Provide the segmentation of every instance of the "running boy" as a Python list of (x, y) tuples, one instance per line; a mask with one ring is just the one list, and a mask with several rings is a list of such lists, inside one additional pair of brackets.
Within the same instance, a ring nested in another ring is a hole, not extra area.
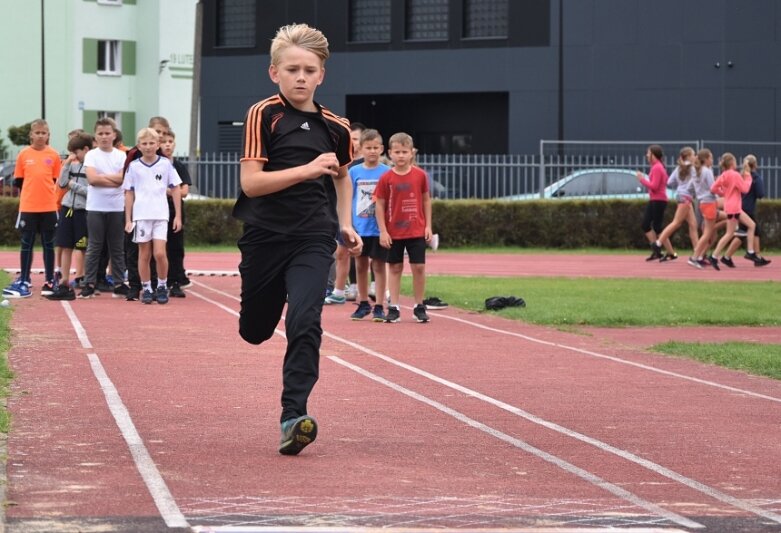
[(74, 250), (82, 256), (86, 247), (87, 235), (87, 224), (86, 203), (88, 188), (88, 183), (84, 168), (84, 160), (86, 155), (92, 148), (93, 139), (89, 134), (83, 132), (77, 134), (70, 139), (67, 147), (70, 154), (63, 167), (58, 183), (60, 189), (67, 191), (62, 200), (62, 205), (56, 235), (56, 244), (61, 252), (61, 267), (62, 277), (53, 294), (46, 297), (51, 300), (74, 300), (76, 296), (74, 290), (70, 286), (70, 271)]
[(30, 285), (31, 280), (30, 276), (35, 238), (37, 233), (41, 234), (45, 272), (45, 281), (41, 294), (48, 295), (53, 293), (55, 255), (54, 250), (55, 231), (57, 224), (57, 191), (56, 182), (60, 175), (61, 163), (58, 153), (48, 145), (50, 134), (47, 122), (42, 119), (36, 119), (31, 123), (30, 134), (31, 145), (22, 150), (17, 157), (15, 169), (15, 185), (21, 188), (18, 217), (16, 227), (21, 233), (20, 270), (20, 277), (3, 290), (4, 298), (23, 298), (31, 296)]
[(363, 241), (363, 250), (360, 256), (355, 258), (359, 308), (350, 316), (354, 320), (359, 320), (371, 314), (374, 322), (383, 322), (385, 318), (381, 297), (373, 308), (369, 303), (369, 276), (370, 268), (374, 271), (376, 294), (385, 295), (387, 249), (381, 246), (379, 240), (380, 233), (375, 214), (374, 190), (381, 176), (391, 168), (379, 162), (383, 151), (382, 137), (376, 129), (366, 129), (362, 132), (359, 142), (360, 150), (363, 156), (363, 163), (350, 167), (349, 172), (353, 187), (352, 216), (353, 225)]
[[(147, 127), (138, 132), (136, 145), (141, 153), (141, 157), (131, 162), (126, 173), (123, 188), (125, 192), (125, 233), (134, 233), (134, 240), (138, 245), (138, 269), (143, 291), (141, 298), (142, 303), (151, 304), (155, 299), (158, 304), (167, 304), (169, 299), (167, 285), (168, 262), (166, 252), (169, 213), (167, 195), (169, 189), (174, 203), (175, 213), (172, 226), (174, 232), (181, 230), (181, 195), (179, 187), (181, 181), (170, 160), (158, 154), (159, 136), (155, 130)], [(152, 292), (150, 259), (153, 253), (157, 265), (158, 283), (155, 293)]]
[(287, 298), (288, 307), (285, 319), (287, 346), (283, 364), (283, 379), (280, 454), (295, 455), (317, 438), (317, 423), (307, 412), (307, 401), (319, 375), (319, 350), (322, 336), (321, 315), (328, 274), (335, 248), (334, 236), (339, 231), (353, 254), (361, 253), (362, 241), (351, 225), (350, 204), (353, 192), (346, 168), (352, 158), (349, 126), (345, 120), (335, 115), (314, 101), (315, 89), (324, 81), (325, 61), (329, 57), (328, 41), (320, 31), (303, 24), (280, 27), (271, 45), (269, 76), (279, 88), (279, 94), (261, 101), (250, 107), (245, 121), (240, 175), (241, 193), (234, 207), (233, 215), (244, 223), (244, 231), (238, 242), (241, 253), (240, 273), (242, 279), (239, 333), (250, 344), (260, 344), (273, 336)]
[(376, 217), (380, 232), (380, 244), (389, 250), (388, 256), (389, 274), (388, 282), (391, 298), (385, 322), (400, 322), (399, 296), (405, 248), (408, 254), (413, 279), (413, 291), (416, 304), (413, 313), (417, 322), (428, 322), (429, 320), (423, 300), (425, 291), (425, 247), (432, 237), (431, 214), (431, 202), (427, 177), (424, 171), (413, 165), (414, 149), (412, 137), (405, 133), (396, 133), (389, 140), (389, 155), (395, 166), (382, 176), (375, 189), (376, 203)]

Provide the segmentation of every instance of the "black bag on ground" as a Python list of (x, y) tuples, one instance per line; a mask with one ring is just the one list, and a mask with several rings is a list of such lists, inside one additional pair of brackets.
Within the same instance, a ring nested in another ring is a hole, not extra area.
[(485, 299), (485, 308), (488, 310), (499, 310), (508, 307), (526, 307), (526, 303), (523, 299), (512, 296), (496, 296)]

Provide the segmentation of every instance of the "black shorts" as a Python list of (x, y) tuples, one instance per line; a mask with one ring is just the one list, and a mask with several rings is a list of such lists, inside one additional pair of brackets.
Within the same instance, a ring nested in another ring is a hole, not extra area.
[(73, 210), (69, 207), (63, 206), (61, 210), (59, 223), (57, 229), (55, 245), (64, 248), (71, 249), (86, 250), (87, 240), (87, 213), (85, 209)]
[(375, 260), (386, 262), (388, 257), (388, 250), (380, 245), (379, 237), (373, 236), (362, 236), (363, 246), (361, 254), (361, 257), (368, 257)]
[[(761, 226), (755, 214), (750, 213), (746, 213), (755, 223), (755, 237), (762, 237)], [(739, 224), (739, 230), (745, 232), (748, 230), (743, 224)]]
[(425, 259), (426, 241), (422, 236), (418, 238), (394, 240), (389, 250), (388, 254), (387, 263), (394, 264), (403, 263), (404, 255), (405, 248), (408, 255), (408, 262), (411, 264), (425, 264)]
[(58, 216), (57, 212), (20, 212), (17, 219), (16, 228), (21, 231), (31, 231), (36, 232), (53, 231), (57, 228)]
[(658, 234), (662, 232), (663, 226), (664, 214), (668, 202), (659, 200), (652, 200), (647, 205), (644, 213), (644, 217), (642, 223), (642, 229), (646, 233), (652, 229)]

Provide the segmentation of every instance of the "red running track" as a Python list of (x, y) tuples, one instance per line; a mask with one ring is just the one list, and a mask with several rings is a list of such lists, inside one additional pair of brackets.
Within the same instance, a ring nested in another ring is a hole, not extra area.
[[(285, 340), (280, 336), (257, 348), (243, 343), (236, 334), (238, 277), (195, 277), (187, 298), (164, 306), (129, 303), (106, 296), (59, 305), (36, 297), (14, 303), (11, 363), (16, 375), (9, 403), (14, 419), (8, 445), (7, 526), (20, 531), (88, 530), (97, 526), (119, 531), (160, 531), (168, 528), (246, 531), (367, 528), (530, 530), (539, 527), (643, 528), (647, 530), (774, 531), (781, 523), (781, 383), (645, 351), (638, 337), (575, 335), (454, 309), (434, 313), (431, 324), (412, 324), (406, 307), (400, 325), (349, 321), (350, 305), (325, 308), (321, 376), (309, 407), (322, 426), (318, 441), (296, 458), (277, 455), (280, 365)], [(734, 336), (757, 335), (757, 328), (739, 328)], [(196, 254), (189, 255), (189, 268), (200, 270)]]

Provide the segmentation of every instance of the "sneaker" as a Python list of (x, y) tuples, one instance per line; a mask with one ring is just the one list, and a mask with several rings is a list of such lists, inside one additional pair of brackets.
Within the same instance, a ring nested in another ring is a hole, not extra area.
[(759, 257), (755, 252), (751, 252), (753, 253), (747, 253), (744, 255), (744, 259), (749, 260), (755, 263), (758, 261)]
[(711, 266), (711, 265), (710, 261), (706, 258), (702, 258), (704, 259), (697, 259), (697, 261), (702, 267), (706, 267)]
[(352, 287), (347, 288), (345, 292), (345, 297), (346, 301), (356, 301), (357, 299), (357, 289), (358, 288), (350, 286)]
[(123, 283), (118, 285), (113, 288), (113, 293), (112, 297), (117, 298), (123, 298), (127, 299), (127, 297), (130, 291), (129, 287)]
[(3, 289), (3, 297), (12, 299), (17, 298), (26, 298), (31, 296), (32, 294), (30, 290), (30, 283), (18, 279)]
[(720, 261), (725, 265), (730, 268), (735, 268), (735, 265), (732, 259), (725, 256), (723, 257), (722, 257)]
[(351, 320), (360, 320), (372, 313), (372, 308), (368, 301), (363, 301), (358, 304), (358, 308), (351, 315)]
[(372, 312), (372, 322), (384, 322), (386, 319), (382, 305), (376, 304), (378, 305), (374, 305)]
[(86, 284), (79, 294), (77, 298), (84, 299), (91, 298), (98, 295), (94, 286), (90, 284)]
[(437, 297), (429, 297), (431, 298), (424, 299), (423, 302), (427, 310), (441, 310), (447, 308), (448, 304)]
[(94, 286), (95, 291), (99, 293), (104, 292), (113, 292), (113, 283), (109, 284), (106, 277), (106, 279), (97, 280), (95, 287)]
[(330, 294), (325, 297), (324, 302), (325, 305), (344, 304), (346, 301), (346, 297), (343, 295)]
[(169, 301), (168, 289), (162, 286), (158, 286), (155, 293), (155, 298), (158, 304), (167, 304)]
[(128, 292), (126, 297), (126, 301), (138, 301), (140, 296), (141, 289), (140, 289), (136, 287), (129, 287)]
[(658, 260), (662, 257), (662, 253), (661, 252), (662, 248), (654, 243), (651, 244), (652, 252), (650, 256), (646, 258), (646, 261)]
[(182, 290), (181, 285), (177, 283), (174, 283), (170, 288), (169, 292), (169, 296), (171, 297), (178, 298), (184, 298), (186, 297), (186, 293)]
[(307, 446), (313, 442), (316, 438), (318, 429), (315, 419), (307, 415), (287, 420), (281, 424), (281, 437), (279, 449), (279, 453), (285, 455), (297, 455)]
[(771, 263), (772, 261), (760, 256), (757, 261), (754, 262), (754, 266), (757, 267), (762, 267), (767, 265)]
[(696, 259), (692, 257), (690, 257), (687, 262), (687, 264), (695, 268), (699, 269), (703, 269), (703, 265)]
[(70, 286), (75, 289), (76, 288), (83, 288), (84, 284), (84, 280), (83, 276), (81, 277), (77, 277), (73, 279), (70, 283)]
[(74, 290), (70, 287), (66, 285), (59, 285), (55, 291), (52, 294), (44, 296), (48, 299), (54, 301), (71, 301), (76, 299), (76, 295)]
[(151, 304), (155, 299), (153, 292), (149, 289), (144, 289), (142, 294), (141, 297), (141, 302), (144, 304)]
[(398, 307), (393, 306), (389, 306), (388, 311), (385, 316), (385, 322), (392, 323), (397, 323), (401, 321), (400, 316), (400, 311)]
[(429, 318), (426, 312), (426, 306), (422, 304), (417, 304), (414, 309), (413, 312), (416, 321), (420, 323), (424, 323), (429, 321)]
[(428, 243), (432, 251), (432, 252), (436, 252), (439, 246), (439, 235), (435, 233), (436, 234), (433, 234), (429, 243)]
[(658, 260), (661, 262), (666, 262), (676, 260), (678, 257), (677, 253), (669, 254), (670, 253), (665, 253), (665, 255)]
[(720, 271), (719, 262), (715, 257), (709, 255), (708, 260), (710, 264), (715, 270)]
[(186, 277), (177, 285), (182, 289), (184, 289), (189, 287), (192, 286), (192, 281), (187, 277)]
[(50, 281), (45, 283), (44, 283), (41, 289), (41, 295), (44, 296), (50, 296), (54, 294), (56, 287), (54, 282)]

